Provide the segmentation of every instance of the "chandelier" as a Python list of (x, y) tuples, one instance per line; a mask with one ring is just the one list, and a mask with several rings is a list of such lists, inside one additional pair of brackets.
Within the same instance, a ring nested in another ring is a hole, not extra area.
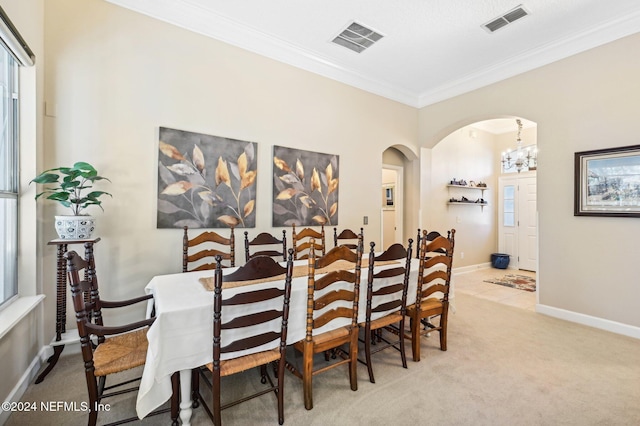
[(501, 159), (503, 171), (509, 171), (514, 169), (519, 173), (524, 170), (536, 170), (537, 166), (537, 149), (530, 146), (523, 148), (521, 139), (522, 123), (521, 119), (515, 119), (518, 127), (516, 151), (512, 152), (510, 149), (502, 153), (502, 159)]

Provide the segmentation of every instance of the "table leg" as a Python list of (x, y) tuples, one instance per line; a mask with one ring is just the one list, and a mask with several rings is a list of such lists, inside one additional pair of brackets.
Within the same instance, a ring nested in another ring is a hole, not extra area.
[[(66, 267), (65, 260), (63, 256), (67, 249), (67, 244), (59, 244), (57, 248), (56, 265), (57, 272), (56, 281), (56, 341), (59, 342), (62, 338), (62, 334), (66, 332)], [(53, 347), (54, 353), (47, 361), (48, 365), (44, 371), (35, 379), (35, 384), (41, 383), (57, 363), (65, 345), (58, 345)]]
[(47, 361), (49, 365), (46, 368), (36, 379), (35, 382), (37, 384), (42, 382), (49, 372), (53, 369), (57, 362), (64, 348), (64, 345), (58, 345), (53, 347), (54, 353)]
[(179, 414), (179, 401), (180, 397), (179, 378), (179, 373), (172, 373), (171, 379), (172, 383), (172, 394), (170, 406), (170, 410), (172, 422), (172, 426), (179, 426), (178, 418)]
[(180, 417), (183, 426), (189, 426), (192, 413), (191, 388), (191, 378), (192, 372), (191, 368), (186, 370), (180, 370), (180, 390), (181, 394), (180, 411)]

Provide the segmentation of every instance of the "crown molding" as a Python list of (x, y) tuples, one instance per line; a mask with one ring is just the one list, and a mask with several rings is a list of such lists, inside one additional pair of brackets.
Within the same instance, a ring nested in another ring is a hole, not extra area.
[(508, 60), (469, 74), (464, 77), (420, 94), (413, 93), (385, 81), (376, 80), (334, 62), (330, 59), (299, 47), (224, 16), (215, 13), (185, 0), (105, 0), (111, 3), (200, 34), (284, 63), (340, 82), (365, 91), (417, 108), (421, 108), (489, 85), (635, 33), (640, 32), (640, 10), (580, 33), (553, 42), (535, 49), (528, 50)]
[(511, 59), (468, 75), (449, 84), (438, 87), (419, 95), (418, 109), (486, 86), (557, 61), (616, 40), (636, 33), (640, 31), (640, 10), (619, 19), (612, 20), (594, 28), (525, 52)]
[(418, 108), (418, 96), (384, 81), (376, 80), (342, 66), (329, 59), (291, 44), (283, 40), (266, 34), (239, 22), (215, 13), (184, 0), (105, 0), (108, 2), (182, 28), (226, 43), (304, 70), (320, 75), (356, 88), (414, 107)]

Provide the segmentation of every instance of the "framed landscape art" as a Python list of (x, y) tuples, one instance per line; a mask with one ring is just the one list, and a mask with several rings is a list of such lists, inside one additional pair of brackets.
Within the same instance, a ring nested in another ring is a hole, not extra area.
[(180, 228), (186, 225), (192, 228), (255, 227), (256, 175), (257, 177), (256, 143), (161, 127), (159, 128), (159, 140), (157, 214), (157, 228)]
[(581, 216), (640, 217), (640, 145), (580, 152), (575, 153), (574, 216)]

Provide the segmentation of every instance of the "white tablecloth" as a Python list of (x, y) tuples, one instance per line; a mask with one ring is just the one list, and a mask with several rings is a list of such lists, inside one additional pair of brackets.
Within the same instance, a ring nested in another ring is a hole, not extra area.
[[(199, 279), (205, 277), (212, 277), (213, 270), (155, 276), (145, 288), (146, 293), (154, 294), (156, 319), (148, 332), (149, 348), (138, 395), (136, 408), (138, 415), (141, 419), (168, 400), (172, 395), (171, 374), (181, 370), (188, 370), (212, 362), (213, 310), (213, 292), (205, 290)], [(305, 338), (306, 326), (307, 276), (293, 278), (288, 327), (287, 344), (292, 344)], [(367, 264), (369, 260), (363, 259), (359, 304), (359, 322), (364, 322), (366, 310)], [(407, 301), (408, 305), (415, 302), (418, 270), (418, 261), (413, 258)], [(273, 286), (273, 282), (223, 289), (223, 295), (225, 299), (235, 294)], [(349, 319), (336, 319), (323, 327), (319, 332), (335, 329), (350, 323)], [(378, 266), (376, 270), (398, 266), (398, 265)], [(225, 268), (223, 274), (233, 272), (236, 268)], [(295, 265), (304, 265), (308, 261), (297, 261)], [(280, 281), (279, 286), (283, 287), (284, 283)], [(234, 335), (234, 340), (240, 336)]]

